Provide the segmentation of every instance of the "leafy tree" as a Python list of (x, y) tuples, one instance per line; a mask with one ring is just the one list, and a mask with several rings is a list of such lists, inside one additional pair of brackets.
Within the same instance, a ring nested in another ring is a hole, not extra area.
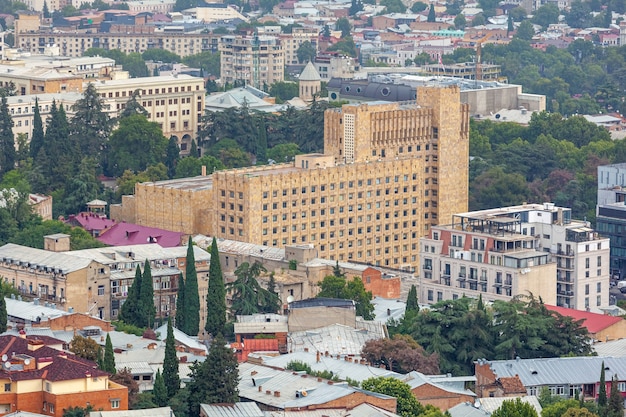
[(405, 311), (405, 314), (410, 313), (415, 313), (419, 312), (419, 307), (417, 293), (415, 285), (411, 285), (410, 290), (408, 294)]
[(571, 4), (569, 13), (565, 13), (565, 20), (570, 27), (577, 28), (581, 28), (588, 27), (591, 20), (590, 15), (591, 10), (588, 2), (583, 2), (579, 0), (574, 0)]
[(177, 293), (176, 307), (176, 311), (175, 324), (178, 329), (184, 332), (185, 326), (185, 284), (184, 279), (182, 274), (183, 273), (179, 274), (179, 279)]
[(166, 152), (165, 164), (168, 170), (168, 178), (174, 178), (176, 173), (176, 169), (177, 165), (180, 160), (180, 151), (176, 140), (173, 135), (169, 140), (167, 145)]
[(561, 416), (564, 417), (599, 417), (598, 415), (590, 411), (586, 408), (570, 408)]
[(171, 322), (168, 318), (167, 334), (166, 338), (165, 355), (163, 365), (163, 376), (164, 384), (166, 389), (167, 399), (173, 398), (177, 393), (180, 388), (180, 384), (178, 360), (176, 353), (175, 341)]
[[(411, 11), (414, 13), (419, 13), (427, 9), (428, 8), (428, 4), (425, 3), (420, 1), (416, 1), (411, 7)], [(450, 14), (459, 14), (457, 13), (447, 13)]]
[(149, 327), (153, 325), (156, 313), (156, 309), (154, 301), (154, 286), (152, 277), (150, 263), (146, 258), (144, 265), (144, 269), (141, 281), (141, 285), (138, 300), (138, 307), (139, 315), (137, 325), (141, 327)]
[(249, 166), (251, 163), (250, 157), (238, 144), (234, 139), (221, 139), (219, 142), (212, 146), (207, 151), (207, 153), (221, 161), (227, 168), (236, 168)]
[(550, 3), (546, 3), (540, 7), (535, 11), (531, 20), (533, 24), (534, 23), (542, 26), (543, 30), (546, 30), (550, 24), (558, 23), (558, 20), (560, 12), (557, 5)]
[(462, 30), (466, 27), (467, 23), (465, 16), (463, 14), (459, 14), (455, 17), (454, 22), (455, 29)]
[(620, 392), (618, 387), (619, 381), (617, 375), (614, 375), (611, 382), (611, 386), (610, 393), (607, 406), (607, 417), (624, 417), (624, 405), (623, 398)]
[(414, 339), (407, 335), (396, 335), (391, 339), (387, 338), (367, 341), (362, 349), (362, 355), (371, 363), (378, 366), (383, 365), (386, 369), (403, 374), (408, 373), (415, 370), (428, 375), (437, 374), (439, 370), (437, 354), (430, 354), (423, 349)]
[(107, 334), (104, 353), (103, 370), (113, 375), (116, 371), (115, 361), (113, 348), (109, 332)]
[(147, 50), (142, 53), (142, 58), (146, 61), (150, 61), (168, 63), (176, 63), (181, 62), (181, 58), (176, 54), (166, 50), (157, 48), (153, 48)]
[[(568, 409), (573, 408), (579, 408), (579, 401), (575, 399), (568, 399), (558, 398), (551, 403), (544, 405), (540, 398), (540, 403), (542, 406), (542, 412), (541, 417), (561, 417)], [(549, 389), (548, 394), (549, 396)]]
[(185, 333), (192, 336), (196, 336), (199, 331), (199, 325), (200, 319), (199, 317), (200, 305), (197, 274), (195, 263), (195, 259), (192, 240), (190, 235), (188, 242), (188, 245), (186, 259), (186, 267), (184, 293), (185, 312), (184, 323), (185, 328), (181, 330)]
[(226, 324), (226, 312), (225, 289), (219, 257), (219, 252), (217, 246), (217, 241), (213, 237), (210, 253), (210, 259), (209, 276), (207, 300), (207, 315), (205, 327), (206, 332), (214, 337), (223, 332)]
[(39, 217), (34, 218), (18, 219), (18, 224), (23, 224), (24, 226), (12, 236), (12, 243), (40, 249), (43, 249), (43, 236), (57, 233), (70, 234), (70, 250), (76, 250), (100, 247), (105, 245), (98, 241), (84, 229), (79, 227), (72, 227), (58, 220), (52, 220), (42, 221)]
[(90, 415), (93, 410), (93, 406), (89, 405), (85, 407), (84, 408), (79, 406), (71, 406), (68, 408), (63, 410), (63, 417), (86, 417), (90, 416)]
[(515, 37), (519, 39), (530, 41), (535, 34), (535, 31), (532, 24), (529, 20), (525, 20), (520, 23), (520, 24), (517, 30)]
[(73, 140), (77, 142), (77, 147), (83, 156), (90, 156), (98, 158), (105, 148), (107, 141), (111, 131), (111, 121), (108, 114), (104, 109), (103, 100), (100, 96), (93, 83), (89, 83), (83, 92), (83, 95), (73, 106), (74, 115), (71, 121), (70, 130)]
[(335, 51), (343, 53), (345, 56), (356, 57), (357, 53), (356, 46), (352, 37), (350, 36), (345, 36), (338, 42), (327, 48), (327, 51)]
[(406, 11), (406, 7), (402, 2), (401, 0), (381, 0), (380, 5), (385, 7), (385, 12), (388, 13), (405, 13)]
[(293, 160), (296, 155), (301, 154), (300, 150), (298, 145), (294, 143), (282, 143), (284, 144), (279, 144), (267, 150), (267, 158), (279, 163), (287, 162)]
[(55, 204), (54, 213), (66, 215), (77, 213), (84, 210), (86, 203), (98, 197), (102, 192), (102, 185), (97, 176), (97, 161), (91, 157), (86, 157), (81, 160), (75, 175), (69, 179), (63, 191), (62, 198), (54, 199), (60, 203)]
[(520, 398), (516, 398), (515, 401), (511, 400), (505, 400), (499, 408), (495, 410), (492, 414), (493, 417), (539, 417), (533, 406), (526, 402), (522, 402)]
[(154, 402), (158, 407), (162, 407), (166, 406), (168, 401), (168, 397), (166, 388), (163, 377), (161, 374), (160, 370), (157, 370), (152, 395), (153, 393), (153, 398)]
[(80, 336), (76, 334), (70, 342), (70, 351), (79, 357), (95, 362), (98, 358), (99, 346), (93, 339)]
[[(276, 82), (271, 85), (269, 91), (270, 95), (276, 98), (278, 102), (283, 102), (291, 99), (299, 95), (299, 88), (297, 83), (289, 82), (280, 82)], [(260, 120), (264, 120), (264, 118), (260, 118)]]
[(7, 100), (6, 96), (2, 96), (0, 103), (0, 178), (8, 172), (14, 169), (16, 160), (15, 138), (12, 129), (13, 125), (13, 121), (9, 112)]
[(339, 277), (332, 275), (326, 277), (318, 284), (322, 290), (317, 294), (317, 297), (339, 298), (344, 299), (354, 300), (356, 309), (356, 314), (367, 320), (373, 320), (373, 315), (372, 294), (370, 291), (366, 291), (362, 280), (356, 277), (349, 281), (343, 277)]
[(412, 393), (409, 385), (393, 377), (373, 377), (363, 381), (361, 385), (362, 389), (379, 393), (391, 396), (397, 398), (397, 405), (396, 414), (405, 417), (409, 417), (420, 416), (425, 410)]
[(232, 351), (226, 344), (220, 332), (213, 340), (209, 352), (205, 361), (201, 363), (196, 362), (191, 368), (191, 380), (187, 385), (189, 392), (189, 410), (192, 415), (199, 415), (199, 404), (234, 403), (239, 400), (238, 385), (239, 380), (237, 359)]
[(276, 285), (273, 271), (269, 276), (267, 287), (267, 291), (269, 295), (266, 304), (263, 309), (263, 313), (277, 313), (281, 307), (279, 295), (276, 291)]
[(242, 263), (235, 271), (236, 279), (231, 283), (227, 284), (226, 288), (233, 293), (232, 298), (231, 312), (233, 316), (255, 314), (266, 310), (269, 305), (273, 306), (277, 304), (278, 297), (275, 293), (271, 293), (258, 283), (258, 277), (263, 273), (267, 271), (260, 262), (255, 261), (252, 265), (246, 262)]
[(325, 25), (322, 31), (322, 35), (324, 38), (329, 39), (331, 36), (330, 27), (327, 25)]
[(134, 281), (129, 288), (127, 293), (127, 297), (120, 310), (119, 319), (124, 322), (130, 324), (137, 325), (140, 327), (144, 327), (137, 324), (139, 321), (138, 317), (140, 313), (139, 310), (139, 303), (140, 289), (142, 286), (142, 274), (139, 265), (137, 265)]
[(341, 31), (341, 38), (344, 38), (349, 36), (352, 28), (347, 18), (343, 17), (345, 18), (339, 18), (335, 23), (335, 29), (339, 31)]
[(182, 62), (187, 65), (194, 68), (199, 68), (205, 71), (205, 76), (212, 75), (216, 77), (220, 77), (220, 56), (219, 52), (215, 53), (206, 51), (198, 54), (186, 56), (187, 57), (182, 58)]
[(436, 15), (433, 2), (432, 4), (431, 2), (427, 19), (428, 22), (435, 22), (436, 20)]
[(133, 409), (133, 408), (137, 402), (138, 398), (139, 389), (138, 384), (134, 379), (131, 370), (124, 368), (118, 372), (114, 375), (110, 377), (110, 380), (119, 384), (126, 386), (128, 389), (128, 397), (129, 409)]
[(201, 167), (204, 166), (207, 168), (207, 172), (211, 173), (217, 170), (225, 169), (224, 164), (219, 160), (213, 156), (209, 155), (205, 155), (200, 158), (188, 157), (183, 158), (176, 164), (176, 172), (174, 178), (183, 178), (201, 175)]
[(157, 123), (148, 121), (143, 115), (133, 115), (119, 120), (119, 127), (110, 135), (108, 150), (108, 172), (112, 175), (119, 176), (127, 169), (135, 171), (143, 171), (149, 166), (164, 161), (168, 141), (163, 135), (159, 126)]
[(44, 142), (44, 134), (43, 125), (40, 113), (40, 108), (38, 102), (38, 98), (36, 97), (34, 109), (33, 124), (33, 131), (30, 143), (30, 156), (35, 159), (39, 151), (42, 147)]

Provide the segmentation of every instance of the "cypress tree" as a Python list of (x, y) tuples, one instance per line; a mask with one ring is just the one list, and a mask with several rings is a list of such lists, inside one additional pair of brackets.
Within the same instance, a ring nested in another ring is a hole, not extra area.
[(82, 96), (73, 106), (74, 115), (71, 121), (71, 132), (73, 139), (76, 143), (76, 147), (80, 150), (82, 156), (89, 156), (99, 158), (105, 147), (106, 142), (111, 132), (111, 121), (109, 115), (104, 109), (103, 99), (100, 96), (93, 83), (89, 83)]
[(163, 377), (168, 399), (170, 399), (174, 397), (180, 388), (180, 383), (178, 363), (176, 352), (175, 342), (171, 320), (168, 319), (167, 333), (165, 351), (165, 355), (163, 365)]
[(176, 328), (184, 332), (186, 327), (185, 326), (185, 284), (182, 273), (179, 276), (179, 280), (177, 292), (176, 313), (175, 322)]
[(435, 22), (436, 20), (436, 16), (435, 12), (434, 5), (432, 2), (429, 9), (429, 13), (427, 18), (427, 22)]
[(168, 170), (168, 178), (174, 178), (176, 166), (180, 158), (180, 151), (176, 140), (173, 135), (169, 140), (166, 150), (166, 155), (165, 164)]
[(119, 319), (124, 322), (129, 324), (138, 325), (138, 321), (139, 295), (142, 282), (142, 275), (140, 267), (137, 266), (134, 280), (127, 293), (127, 297), (120, 310)]
[(154, 300), (153, 281), (149, 262), (146, 258), (140, 288), (138, 306), (140, 327), (151, 327), (154, 323), (156, 312)]
[(115, 362), (114, 353), (110, 336), (111, 335), (107, 334), (105, 345), (103, 365), (103, 370), (113, 375), (116, 373), (116, 369)]
[(211, 336), (216, 336), (223, 333), (226, 322), (226, 314), (225, 289), (217, 245), (216, 239), (213, 237), (210, 253), (210, 263), (207, 302), (207, 315), (205, 329)]
[(191, 415), (199, 415), (199, 404), (232, 403), (239, 401), (238, 384), (239, 379), (237, 359), (231, 349), (227, 346), (223, 337), (220, 332), (214, 339), (211, 345), (209, 352), (205, 361), (201, 363), (196, 363), (192, 366), (191, 379), (187, 386), (189, 391), (189, 402)]
[(157, 370), (152, 395), (153, 402), (159, 407), (163, 407), (167, 405), (168, 398), (167, 396), (167, 392), (163, 377), (160, 371), (161, 370)]
[(607, 405), (606, 379), (605, 378), (605, 368), (604, 361), (602, 361), (602, 366), (599, 385), (599, 389), (598, 398), (597, 402), (600, 414), (602, 415)]
[(32, 158), (35, 159), (39, 151), (42, 147), (44, 142), (44, 134), (43, 125), (40, 112), (40, 108), (38, 102), (38, 98), (36, 98), (33, 122), (33, 130), (32, 137), (30, 143), (30, 147), (29, 151)]
[(6, 303), (5, 298), (3, 293), (0, 293), (0, 333), (4, 333), (7, 329), (7, 314)]
[(44, 0), (43, 8), (42, 9), (43, 16), (46, 20), (47, 19), (51, 17), (48, 5), (47, 6), (47, 1)]
[(63, 188), (68, 181), (73, 175), (79, 163), (79, 153), (70, 138), (69, 131), (69, 127), (65, 111), (62, 105), (57, 107), (55, 102), (53, 101), (50, 111), (50, 115), (44, 139), (43, 145), (37, 154), (35, 162), (42, 175), (43, 181), (39, 186), (38, 192), (46, 192)]
[(614, 375), (611, 382), (611, 386), (610, 393), (608, 401), (607, 410), (607, 417), (624, 417), (624, 406), (623, 399), (618, 387), (619, 379), (617, 375)]
[(199, 158), (200, 157), (200, 153), (196, 142), (193, 138), (190, 145), (190, 148), (189, 157)]
[(405, 312), (406, 315), (408, 313), (419, 312), (419, 307), (417, 294), (415, 285), (412, 285), (408, 294)]
[(184, 310), (185, 314), (184, 323), (185, 329), (182, 331), (191, 336), (196, 336), (199, 331), (199, 315), (200, 305), (198, 285), (197, 274), (195, 263), (195, 259), (191, 235), (188, 241), (188, 246), (186, 260), (186, 271), (184, 292), (185, 290), (184, 300), (185, 306)]
[(256, 153), (256, 157), (257, 163), (263, 163), (263, 164), (267, 163), (267, 146), (268, 148), (267, 139), (267, 134), (264, 116), (259, 119), (258, 137)]
[(9, 112), (7, 100), (6, 96), (3, 95), (0, 104), (0, 178), (5, 173), (14, 169), (15, 167), (16, 156), (15, 139), (12, 129), (13, 125), (13, 121)]

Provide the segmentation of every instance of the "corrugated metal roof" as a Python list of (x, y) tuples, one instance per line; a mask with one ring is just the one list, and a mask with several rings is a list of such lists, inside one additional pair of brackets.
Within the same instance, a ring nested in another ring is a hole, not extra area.
[(33, 268), (41, 270), (67, 274), (71, 272), (86, 268), (91, 263), (91, 259), (83, 259), (79, 257), (57, 252), (48, 251), (10, 243), (0, 247), (0, 260), (29, 268)]
[(569, 358), (556, 358), (526, 359), (499, 361), (486, 361), (498, 377), (511, 377), (518, 375), (525, 387), (549, 385), (578, 384), (594, 384), (599, 382), (601, 366), (604, 360), (606, 372), (606, 379), (609, 380), (616, 374), (621, 376), (626, 375), (626, 357), (573, 357)]
[(125, 362), (116, 364), (116, 370), (120, 371), (126, 368), (130, 370), (132, 374), (148, 374), (153, 375), (154, 372), (153, 369), (148, 362), (144, 361), (137, 362)]
[(620, 340), (608, 341), (610, 342), (597, 343), (592, 346), (598, 356), (626, 357), (626, 339), (618, 339)]
[(289, 347), (290, 351), (302, 351), (306, 348), (312, 352), (318, 351), (323, 352), (328, 352), (333, 355), (360, 355), (363, 346), (368, 340), (385, 338), (383, 324), (374, 322), (361, 322), (357, 320), (357, 329), (348, 326), (337, 324), (316, 329), (291, 333), (289, 339)]
[(369, 404), (364, 403), (349, 410), (344, 408), (338, 409), (306, 410), (299, 411), (271, 412), (271, 417), (349, 417), (397, 417), (397, 414), (387, 411)]
[(8, 316), (32, 322), (37, 321), (38, 316), (42, 322), (50, 319), (70, 314), (70, 313), (58, 309), (47, 307), (44, 305), (36, 305), (32, 302), (22, 301), (10, 298), (5, 298), (6, 307)]
[(264, 413), (260, 409), (256, 403), (252, 402), (239, 402), (231, 405), (215, 404), (200, 404), (201, 409), (207, 417), (264, 417)]
[[(65, 252), (64, 253), (81, 258), (92, 259), (106, 265), (114, 264), (124, 262), (130, 263), (135, 262), (143, 262), (147, 259), (148, 261), (174, 259), (186, 257), (187, 247), (183, 246), (164, 248), (155, 243), (150, 244), (131, 245), (101, 248), (94, 248), (75, 251)], [(201, 248), (194, 246), (194, 256), (196, 261), (210, 261), (210, 254)]]
[(406, 302), (398, 299), (387, 299), (380, 297), (375, 297), (372, 302), (374, 309), (375, 320), (386, 324), (389, 319), (400, 320), (404, 315), (406, 307)]
[[(496, 410), (501, 407), (503, 402), (506, 400), (510, 400), (515, 401), (517, 397), (486, 397), (480, 399), (482, 409), (489, 413), (492, 413)], [(525, 396), (523, 397), (518, 397), (522, 402), (530, 404), (536, 410), (538, 415), (541, 415), (542, 408), (536, 396)]]
[(90, 417), (176, 417), (170, 407), (162, 407), (160, 408), (155, 408), (138, 410), (110, 411), (100, 411), (90, 412)]
[[(218, 249), (220, 253), (225, 253), (247, 255), (272, 260), (283, 260), (285, 256), (285, 250), (281, 248), (272, 247), (218, 238), (217, 241)], [(194, 243), (203, 248), (209, 248), (212, 243), (212, 237), (201, 235), (196, 235), (193, 239)]]
[[(176, 328), (173, 328), (173, 334), (176, 341), (186, 346), (194, 349), (203, 350), (207, 352), (208, 350), (204, 344), (198, 341), (198, 340), (187, 335), (183, 332)], [(160, 335), (161, 342), (165, 340), (167, 336), (167, 324), (165, 324), (155, 330), (156, 333)]]

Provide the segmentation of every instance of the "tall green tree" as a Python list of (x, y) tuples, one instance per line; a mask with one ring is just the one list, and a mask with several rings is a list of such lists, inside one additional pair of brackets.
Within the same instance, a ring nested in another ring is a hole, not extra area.
[(15, 167), (16, 157), (15, 138), (12, 131), (13, 121), (9, 112), (7, 100), (6, 96), (2, 96), (0, 103), (0, 178), (6, 173), (14, 169)]
[(270, 273), (267, 286), (267, 290), (269, 294), (268, 301), (263, 310), (264, 313), (278, 313), (281, 307), (279, 294), (276, 291), (276, 284), (275, 280), (274, 273)]
[(195, 263), (194, 248), (192, 240), (190, 235), (188, 242), (188, 245), (186, 259), (186, 270), (184, 292), (185, 290), (184, 301), (185, 305), (184, 309), (185, 313), (184, 322), (185, 329), (180, 329), (188, 335), (195, 336), (198, 334), (199, 330), (200, 316), (199, 318), (200, 305), (197, 273)]
[(419, 312), (419, 307), (416, 286), (412, 284), (408, 294), (405, 311), (405, 314), (410, 313), (415, 313)]
[(39, 151), (42, 147), (44, 142), (44, 132), (42, 120), (40, 112), (40, 108), (38, 103), (38, 99), (36, 96), (35, 102), (35, 106), (33, 118), (33, 131), (30, 143), (30, 156), (34, 159), (36, 158)]
[(436, 15), (433, 2), (432, 4), (431, 2), (429, 9), (429, 11), (427, 19), (428, 22), (435, 22), (436, 20)]
[(335, 26), (336, 30), (342, 31), (341, 32), (341, 38), (344, 38), (350, 35), (352, 27), (351, 26), (347, 18), (343, 17), (336, 21)]
[(74, 112), (70, 125), (70, 132), (74, 141), (77, 142), (77, 147), (80, 151), (82, 156), (87, 156), (94, 157), (99, 160), (104, 151), (108, 139), (110, 135), (112, 124), (108, 113), (104, 108), (103, 100), (100, 96), (93, 83), (89, 83), (83, 92), (82, 98), (76, 101), (72, 108)]
[(42, 12), (44, 18), (47, 19), (51, 17), (51, 15), (48, 6), (47, 1), (44, 0), (44, 2)]
[(233, 316), (242, 315), (249, 315), (259, 313), (265, 311), (270, 305), (272, 308), (277, 304), (278, 298), (277, 293), (271, 293), (260, 285), (257, 278), (266, 270), (260, 262), (256, 261), (251, 265), (245, 261), (235, 270), (236, 280), (228, 284), (227, 288), (232, 291), (232, 299), (231, 312)]
[[(148, 111), (140, 104), (138, 100), (140, 97), (140, 89), (136, 89), (131, 95), (129, 99), (125, 104), (123, 111), (120, 113), (119, 118), (123, 118), (135, 115), (141, 115), (148, 118), (149, 114)], [(160, 51), (167, 52), (167, 51), (160, 50)]]
[(611, 386), (610, 393), (607, 406), (607, 417), (624, 417), (624, 401), (622, 396), (619, 390), (619, 379), (617, 375), (614, 375), (611, 381)]
[(598, 397), (597, 402), (600, 413), (603, 414), (605, 413), (607, 406), (606, 378), (605, 373), (605, 366), (604, 361), (602, 361), (600, 378), (599, 385)]
[(119, 319), (124, 322), (129, 324), (138, 325), (139, 305), (139, 299), (140, 289), (142, 285), (142, 273), (139, 264), (136, 269), (135, 277), (133, 282), (129, 288), (127, 293), (127, 297), (120, 310)]
[(4, 293), (0, 293), (0, 333), (4, 333), (7, 329), (7, 311), (6, 304), (5, 295)]
[(163, 407), (167, 405), (168, 401), (168, 397), (166, 387), (164, 382), (164, 378), (159, 370), (157, 370), (152, 395), (154, 403), (159, 407)]
[(505, 400), (499, 408), (492, 413), (492, 417), (539, 417), (532, 405), (526, 402), (522, 402), (519, 397), (514, 400)]
[(425, 409), (419, 402), (412, 393), (409, 385), (399, 379), (391, 377), (373, 377), (363, 381), (361, 385), (362, 389), (379, 393), (391, 396), (397, 398), (397, 405), (396, 414), (405, 417), (411, 417), (423, 415)]
[(186, 328), (185, 325), (185, 282), (182, 274), (183, 273), (179, 274), (179, 279), (177, 293), (176, 309), (176, 313), (175, 322), (176, 328), (184, 332)]
[(201, 363), (196, 362), (191, 368), (191, 380), (187, 385), (189, 392), (189, 397), (190, 415), (198, 415), (200, 404), (233, 403), (239, 401), (238, 384), (239, 380), (237, 360), (232, 350), (227, 346), (225, 341), (220, 333), (213, 340), (209, 352), (205, 361)]
[(255, 154), (256, 156), (257, 163), (263, 163), (263, 164), (267, 163), (267, 131), (264, 118), (260, 118), (259, 121), (258, 134), (256, 150)]
[(210, 253), (210, 259), (209, 276), (207, 300), (207, 315), (205, 329), (210, 335), (215, 336), (224, 332), (226, 321), (226, 303), (225, 298), (226, 294), (219, 256), (216, 238), (213, 238)]
[(63, 188), (68, 180), (75, 174), (75, 168), (78, 164), (79, 151), (74, 145), (76, 143), (70, 140), (68, 120), (63, 105), (57, 106), (54, 100), (50, 109), (50, 113), (42, 147), (38, 153), (35, 162), (36, 169), (40, 172), (41, 175), (39, 183), (34, 184), (34, 191), (39, 192), (46, 193)]
[(176, 354), (175, 340), (171, 320), (168, 319), (165, 353), (163, 365), (163, 378), (166, 389), (168, 399), (174, 398), (180, 388), (179, 368), (177, 355)]
[(113, 348), (109, 332), (107, 334), (105, 345), (103, 364), (103, 370), (113, 375), (116, 373), (116, 368)]
[(140, 291), (138, 301), (139, 321), (137, 324), (140, 327), (151, 327), (154, 323), (156, 313), (156, 309), (154, 301), (154, 286), (152, 277), (150, 263), (146, 258), (144, 265), (143, 275), (142, 275)]
[(174, 178), (176, 173), (176, 167), (180, 159), (180, 150), (177, 143), (176, 139), (173, 135), (169, 140), (166, 150), (165, 164), (168, 170), (168, 178)]
[(317, 52), (315, 48), (311, 43), (311, 42), (307, 40), (301, 43), (296, 52), (298, 59), (299, 63), (303, 64), (314, 60), (316, 56)]

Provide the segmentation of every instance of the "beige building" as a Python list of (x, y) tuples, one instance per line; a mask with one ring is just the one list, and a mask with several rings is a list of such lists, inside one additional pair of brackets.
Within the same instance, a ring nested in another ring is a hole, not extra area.
[(420, 300), (431, 303), (446, 299), (454, 299), (464, 295), (475, 297), (481, 295), (486, 302), (497, 299), (506, 300), (517, 295), (531, 295), (541, 298), (544, 303), (576, 309), (597, 311), (609, 305), (609, 239), (599, 237), (586, 223), (571, 219), (571, 209), (553, 206), (550, 202), (542, 205), (532, 204), (455, 214), (452, 223), (433, 227), (427, 237), (422, 238), (420, 244)]
[(29, 67), (19, 67), (2, 65), (0, 68), (0, 87), (4, 87), (13, 84), (17, 95), (21, 95), (69, 92), (82, 92), (83, 82), (83, 78), (79, 75), (61, 72), (57, 69), (53, 68)]
[(113, 116), (119, 114), (123, 109), (135, 90), (140, 89), (140, 96), (139, 103), (148, 111), (148, 120), (156, 122), (160, 125), (164, 135), (168, 138), (174, 136), (177, 140), (183, 154), (188, 153), (190, 144), (198, 129), (198, 123), (204, 113), (205, 99), (204, 79), (183, 74), (171, 76), (147, 77), (118, 80), (101, 81), (93, 84)]
[(175, 4), (175, 0), (134, 0), (126, 2), (129, 8), (129, 12), (142, 12), (159, 13), (166, 14), (173, 11)]
[(317, 51), (319, 33), (319, 29), (314, 27), (294, 27), (291, 34), (281, 34), (280, 36), (284, 51), (285, 65), (295, 65), (300, 64), (297, 54), (297, 51), (302, 44), (307, 41), (311, 43), (312, 47)]
[(124, 196), (122, 205), (110, 208), (112, 217), (144, 225), (192, 234), (197, 233), (274, 247), (298, 244), (314, 244), (320, 258), (357, 262), (410, 270), (418, 265), (419, 240), (435, 223), (450, 223), (453, 214), (467, 210), (468, 192), (468, 149), (469, 119), (468, 106), (460, 103), (458, 87), (425, 87), (418, 90), (418, 103), (376, 103), (344, 106), (340, 109), (328, 110), (325, 116), (325, 154), (298, 155), (294, 163), (219, 171), (211, 175), (152, 183), (136, 184), (135, 196)]
[(243, 81), (257, 88), (262, 88), (264, 84), (269, 85), (284, 80), (284, 68), (285, 62), (283, 45), (279, 37), (264, 35), (247, 36), (235, 35), (225, 35), (220, 38), (219, 45), (221, 72), (221, 84), (232, 83), (236, 81)]

